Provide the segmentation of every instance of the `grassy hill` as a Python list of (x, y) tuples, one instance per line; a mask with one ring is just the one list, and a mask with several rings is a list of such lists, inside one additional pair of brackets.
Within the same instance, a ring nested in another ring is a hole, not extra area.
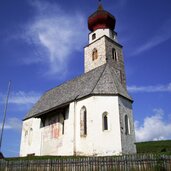
[(171, 154), (171, 140), (163, 140), (161, 141), (156, 141), (142, 142), (136, 143), (137, 151), (137, 153), (166, 153)]

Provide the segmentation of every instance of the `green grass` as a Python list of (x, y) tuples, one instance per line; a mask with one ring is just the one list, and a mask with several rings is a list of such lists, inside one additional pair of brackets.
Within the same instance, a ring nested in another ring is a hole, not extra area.
[(136, 143), (137, 151), (137, 153), (160, 153), (167, 154), (171, 154), (171, 140), (164, 140), (160, 141), (154, 141), (144, 142)]

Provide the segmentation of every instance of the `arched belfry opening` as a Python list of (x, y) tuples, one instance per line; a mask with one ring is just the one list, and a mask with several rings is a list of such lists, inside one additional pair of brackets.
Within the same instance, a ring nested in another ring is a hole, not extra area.
[(112, 48), (112, 58), (114, 61), (118, 61), (116, 49), (114, 48)]
[(92, 54), (92, 61), (96, 60), (97, 58), (98, 60), (98, 52), (96, 48), (94, 48)]

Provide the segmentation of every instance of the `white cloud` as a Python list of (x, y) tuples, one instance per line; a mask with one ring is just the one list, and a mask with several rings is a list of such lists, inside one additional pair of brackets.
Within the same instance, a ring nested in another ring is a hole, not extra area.
[(157, 46), (166, 41), (170, 39), (171, 37), (171, 31), (170, 33), (171, 27), (171, 19), (170, 19), (166, 21), (156, 33), (154, 36), (141, 46), (134, 51), (132, 55), (132, 56), (137, 55), (156, 46)]
[[(22, 121), (19, 119), (15, 117), (11, 118), (9, 118), (6, 122), (4, 128), (5, 129), (22, 130), (21, 129), (22, 125)], [(0, 130), (2, 127), (2, 123), (0, 123)]]
[[(17, 105), (26, 105), (33, 104), (40, 98), (40, 94), (32, 91), (31, 92), (17, 91), (19, 92), (14, 92), (10, 95), (9, 99), (9, 103)], [(5, 101), (5, 97), (6, 99), (5, 95), (1, 94), (0, 95), (1, 99), (0, 103), (4, 103)]]
[(146, 92), (150, 93), (155, 92), (171, 92), (171, 83), (167, 84), (169, 85), (163, 85), (149, 86), (128, 86), (127, 88), (129, 92), (134, 92), (132, 93), (137, 92)]
[(155, 109), (153, 110), (154, 114), (153, 115), (145, 118), (143, 124), (141, 124), (137, 121), (135, 121), (135, 127), (136, 141), (138, 142), (145, 141), (158, 140), (171, 139), (171, 123), (164, 120), (164, 111), (161, 109)]
[(81, 13), (73, 13), (71, 14), (64, 10), (59, 7), (56, 3), (52, 3), (43, 1), (31, 1), (31, 5), (35, 11), (34, 20), (27, 24), (25, 28), (25, 34), (23, 37), (26, 42), (30, 44), (35, 46), (37, 56), (32, 57), (24, 60), (27, 63), (40, 63), (45, 65), (49, 68), (42, 74), (49, 75), (56, 75), (60, 76), (64, 75), (67, 71), (67, 65), (70, 57), (73, 53), (81, 50), (82, 52), (82, 47), (85, 45), (86, 35), (85, 33), (87, 28), (85, 19)]

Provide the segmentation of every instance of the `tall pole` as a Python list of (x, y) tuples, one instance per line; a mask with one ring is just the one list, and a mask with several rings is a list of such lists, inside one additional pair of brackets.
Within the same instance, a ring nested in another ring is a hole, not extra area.
[(2, 125), (0, 139), (0, 153), (1, 151), (2, 141), (4, 128), (6, 117), (7, 110), (8, 102), (10, 91), (11, 85), (11, 81), (9, 81), (7, 94), (5, 103), (4, 114)]

